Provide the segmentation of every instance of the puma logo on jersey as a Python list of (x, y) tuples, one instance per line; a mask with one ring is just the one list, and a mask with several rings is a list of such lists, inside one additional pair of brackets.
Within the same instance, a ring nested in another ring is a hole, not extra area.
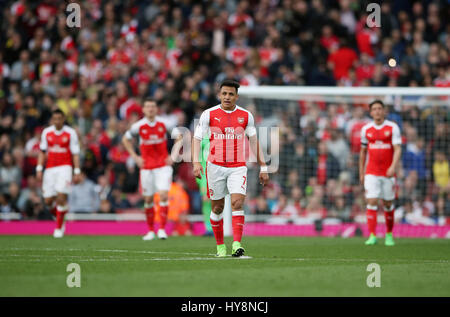
[(220, 122), (220, 119), (216, 117), (214, 117), (214, 119)]

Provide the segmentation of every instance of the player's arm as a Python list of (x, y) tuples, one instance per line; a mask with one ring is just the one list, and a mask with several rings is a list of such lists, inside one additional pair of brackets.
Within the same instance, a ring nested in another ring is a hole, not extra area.
[(393, 160), (391, 165), (387, 171), (386, 177), (393, 177), (395, 174), (401, 157), (402, 149), (401, 150), (401, 145), (393, 145), (394, 149)]
[(247, 126), (245, 132), (249, 138), (250, 146), (252, 152), (256, 155), (258, 163), (260, 167), (260, 172), (259, 176), (260, 182), (264, 187), (268, 182), (269, 178), (268, 173), (268, 168), (265, 162), (264, 156), (257, 137), (256, 127), (255, 127), (253, 115), (250, 112), (249, 114)]
[(193, 138), (192, 145), (192, 155), (193, 169), (193, 173), (196, 178), (200, 179), (202, 178), (203, 168), (200, 162), (199, 155), (200, 157), (201, 140), (200, 140), (194, 136)]
[(40, 151), (38, 155), (38, 157), (36, 169), (36, 173), (37, 181), (41, 183), (43, 176), (43, 169), (46, 157), (46, 152), (48, 148), (48, 145), (46, 137), (46, 131), (45, 129), (41, 135), (41, 138), (39, 146)]
[(264, 156), (258, 140), (256, 134), (249, 136), (250, 146), (251, 149), (253, 153), (256, 153), (257, 161), (260, 167), (260, 173), (259, 175), (260, 183), (264, 186), (268, 183), (269, 179), (268, 172), (268, 168), (265, 162)]
[(396, 125), (395, 124), (392, 133), (392, 143), (394, 152), (393, 155), (393, 159), (391, 165), (388, 169), (386, 173), (387, 178), (388, 177), (394, 177), (395, 174), (400, 160), (402, 151), (401, 146), (402, 143), (400, 130), (398, 126)]
[(79, 183), (80, 179), (80, 176), (79, 176), (81, 172), (80, 165), (80, 155), (78, 154), (73, 154), (72, 157), (73, 164), (74, 170), (73, 169), (74, 177), (74, 182), (75, 184)]
[(361, 131), (361, 146), (359, 158), (359, 174), (360, 184), (364, 186), (365, 164), (366, 162), (367, 153), (367, 149), (368, 141), (365, 134), (366, 132), (365, 126)]
[(208, 131), (209, 127), (209, 113), (205, 111), (200, 117), (199, 123), (195, 129), (193, 138), (192, 143), (192, 153), (193, 173), (196, 178), (200, 179), (202, 178), (203, 168), (200, 161), (201, 141), (206, 135)]
[(364, 185), (365, 166), (366, 159), (367, 153), (367, 147), (365, 146), (361, 146), (359, 158), (359, 174), (360, 184), (363, 185)]
[(72, 156), (73, 167), (74, 177), (73, 179), (75, 184), (79, 183), (80, 179), (80, 176), (79, 176), (81, 172), (80, 167), (81, 167), (80, 162), (80, 148), (79, 141), (77, 133), (73, 130), (71, 133), (70, 142), (70, 149)]
[(142, 169), (143, 162), (142, 157), (141, 157), (135, 152), (134, 147), (132, 142), (133, 134), (137, 134), (134, 127), (132, 125), (132, 128), (125, 133), (122, 138), (122, 143), (127, 151), (132, 157), (135, 161), (138, 167)]
[(45, 162), (46, 156), (46, 152), (42, 150), (39, 151), (36, 169), (36, 177), (38, 182), (40, 182), (42, 181), (43, 171), (43, 167)]

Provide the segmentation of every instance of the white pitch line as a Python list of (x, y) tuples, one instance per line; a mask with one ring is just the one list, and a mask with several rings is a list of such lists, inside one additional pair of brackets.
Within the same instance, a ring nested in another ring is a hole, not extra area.
[[(312, 261), (335, 262), (372, 262), (383, 261), (416, 263), (418, 264), (422, 263), (437, 264), (450, 263), (450, 260), (428, 260), (406, 259), (360, 259), (326, 258), (261, 258), (257, 257), (256, 260), (277, 261)], [(190, 252), (164, 251), (142, 251), (118, 249), (100, 249), (92, 251), (99, 252), (126, 253), (149, 254), (160, 254), (199, 255), (205, 257), (177, 258), (161, 258), (163, 260), (204, 259), (208, 260), (213, 259), (221, 259), (219, 258), (214, 258), (215, 254), (209, 254)], [(85, 259), (85, 256), (73, 255), (45, 255), (45, 257), (42, 255), (21, 255), (17, 254), (11, 255), (4, 254), (1, 256), (20, 257), (43, 257), (42, 260), (46, 257), (50, 257), (54, 259), (54, 257), (78, 258)], [(46, 248), (42, 249), (32, 248), (11, 248), (8, 250), (36, 251), (81, 251), (85, 252), (90, 250), (78, 249), (66, 249)], [(114, 259), (118, 261), (125, 258), (109, 256), (110, 261)], [(235, 259), (253, 259), (253, 257), (244, 256)], [(133, 259), (133, 261), (137, 261), (144, 260), (148, 261), (153, 259)], [(90, 257), (101, 257), (99, 256), (92, 256)], [(231, 258), (231, 255), (226, 256)], [(93, 258), (88, 261), (93, 261)], [(1, 262), (7, 262), (1, 260)], [(9, 249), (2, 249), (5, 250)]]
[[(119, 250), (112, 249), (114, 250), (95, 250), (93, 251), (100, 252), (118, 252), (129, 253), (148, 254), (172, 254), (191, 255), (206, 255), (203, 253), (186, 252), (168, 251), (143, 251), (129, 250), (125, 250), (117, 249)], [(208, 255), (215, 255), (213, 254), (205, 254)]]

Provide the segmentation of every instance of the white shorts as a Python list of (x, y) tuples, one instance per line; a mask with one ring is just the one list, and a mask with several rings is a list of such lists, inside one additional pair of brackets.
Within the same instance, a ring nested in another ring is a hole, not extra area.
[(232, 194), (236, 193), (246, 195), (247, 181), (247, 166), (235, 167), (224, 167), (208, 162), (207, 161), (206, 173), (208, 188), (209, 196), (211, 200), (219, 200), (223, 198), (228, 194)]
[(390, 178), (381, 176), (369, 175), (365, 175), (364, 182), (364, 186), (366, 199), (379, 198), (387, 201), (391, 201), (395, 199), (395, 177)]
[(172, 182), (173, 168), (170, 166), (163, 166), (163, 167), (152, 169), (140, 169), (140, 182), (142, 190), (142, 196), (153, 196), (156, 192), (163, 191), (169, 191)]
[(71, 189), (72, 177), (72, 166), (66, 165), (62, 165), (64, 166), (59, 166), (45, 169), (43, 173), (43, 186), (42, 184), (43, 192), (43, 197), (46, 198), (57, 196), (58, 193), (69, 194)]

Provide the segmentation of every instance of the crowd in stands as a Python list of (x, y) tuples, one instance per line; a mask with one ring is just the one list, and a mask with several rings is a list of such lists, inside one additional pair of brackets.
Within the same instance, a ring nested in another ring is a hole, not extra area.
[[(120, 142), (122, 135), (142, 115), (140, 107), (144, 98), (150, 96), (157, 100), (163, 117), (177, 125), (193, 129), (193, 122), (203, 110), (218, 103), (216, 97), (217, 83), (226, 78), (234, 78), (244, 85), (281, 85), (450, 87), (450, 26), (447, 22), (447, 1), (381, 1), (381, 27), (368, 27), (366, 6), (370, 1), (342, 0), (272, 0), (138, 1), (93, 0), (81, 2), (81, 27), (68, 27), (66, 7), (70, 1), (49, 0), (37, 1), (22, 0), (8, 1), (2, 0), (0, 7), (0, 212), (18, 212), (26, 219), (47, 219), (51, 217), (44, 207), (41, 188), (35, 177), (40, 134), (48, 124), (52, 109), (60, 108), (66, 115), (68, 124), (75, 128), (80, 137), (82, 152), (83, 181), (74, 187), (69, 203), (71, 211), (111, 213), (142, 206), (142, 201), (135, 196), (139, 188), (137, 167)], [(358, 181), (359, 131), (368, 118), (366, 109), (352, 104), (303, 102), (287, 112), (281, 105), (273, 117), (280, 128), (280, 168), (266, 188), (259, 188), (256, 168), (249, 169), (248, 213), (272, 215), (294, 221), (329, 217), (352, 221), (364, 212), (363, 190)], [(400, 125), (404, 141), (402, 162), (398, 179), (397, 218), (407, 223), (438, 223), (450, 215), (449, 151), (450, 147), (450, 105), (420, 104), (418, 98), (416, 106), (389, 106), (389, 118)], [(184, 220), (185, 213), (200, 213), (201, 200), (190, 163), (175, 163), (174, 197), (183, 197), (176, 210)], [(249, 106), (259, 126), (267, 118), (264, 108), (257, 101)], [(389, 65), (390, 58), (396, 61), (395, 67)]]

